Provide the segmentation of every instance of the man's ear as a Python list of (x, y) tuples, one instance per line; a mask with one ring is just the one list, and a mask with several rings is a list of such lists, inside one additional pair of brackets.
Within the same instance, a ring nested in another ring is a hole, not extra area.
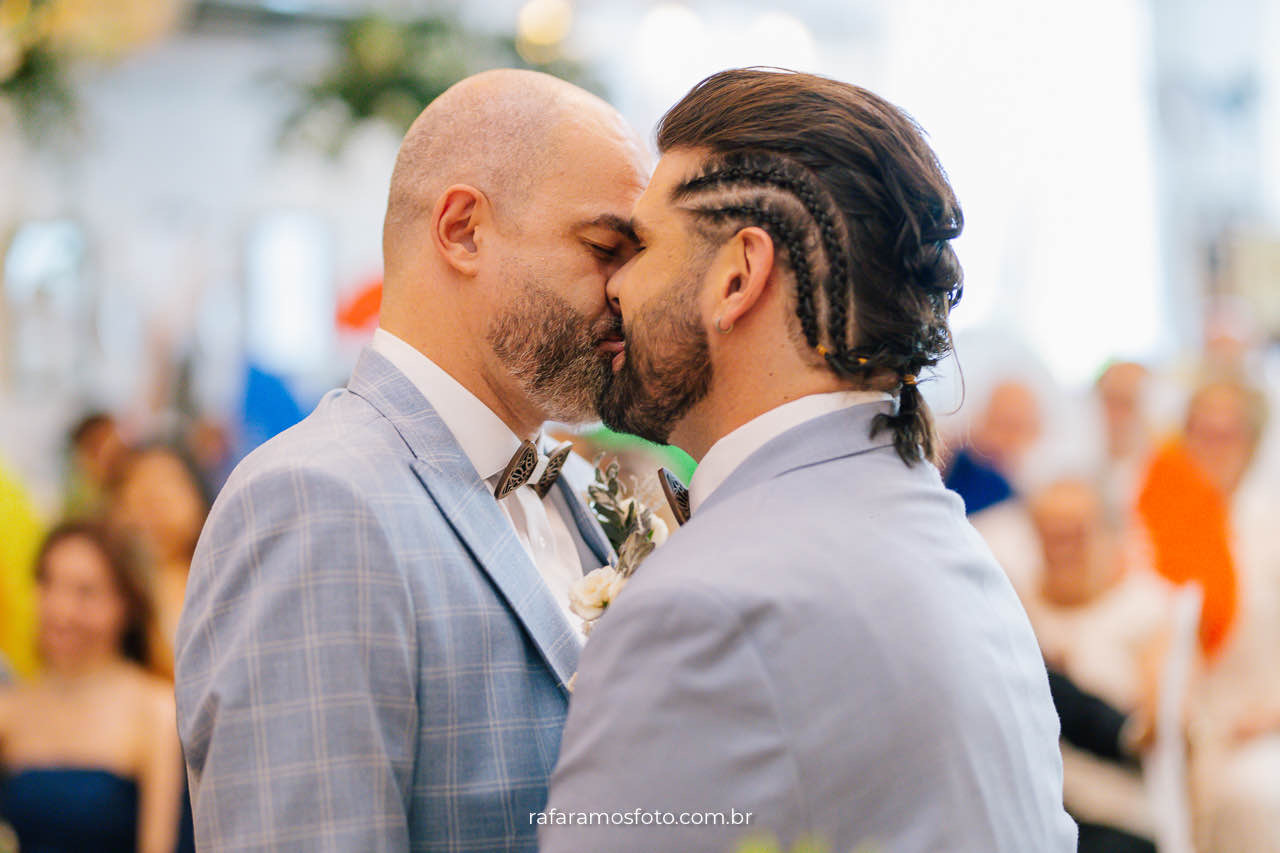
[(774, 270), (775, 252), (772, 238), (761, 228), (753, 226), (740, 230), (722, 250), (722, 257), (714, 317), (719, 331), (727, 331), (757, 305), (766, 291)]
[(437, 250), (445, 262), (464, 275), (473, 275), (477, 272), (479, 254), (477, 238), (477, 231), (481, 225), (487, 223), (489, 211), (488, 200), (481, 191), (469, 185), (460, 184), (451, 186), (442, 193), (432, 211), (430, 234)]

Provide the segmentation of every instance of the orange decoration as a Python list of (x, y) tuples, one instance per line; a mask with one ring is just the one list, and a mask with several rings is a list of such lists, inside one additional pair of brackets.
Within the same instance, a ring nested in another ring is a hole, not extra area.
[(340, 306), (336, 317), (339, 328), (348, 331), (362, 331), (376, 325), (379, 316), (382, 293), (382, 279), (378, 277), (364, 284), (353, 296)]
[(1228, 499), (1209, 479), (1179, 442), (1173, 441), (1161, 448), (1151, 462), (1138, 501), (1138, 511), (1145, 524), (1153, 546), (1155, 567), (1159, 574), (1175, 584), (1197, 581), (1204, 591), (1200, 630), (1201, 647), (1207, 657), (1213, 657), (1221, 651), (1236, 620), (1239, 603), (1238, 579), (1231, 547)]

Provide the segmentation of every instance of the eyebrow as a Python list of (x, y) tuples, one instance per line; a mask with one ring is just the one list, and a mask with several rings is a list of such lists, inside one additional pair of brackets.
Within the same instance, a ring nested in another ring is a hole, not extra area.
[(615, 214), (602, 214), (592, 219), (583, 221), (579, 223), (575, 230), (580, 230), (591, 227), (601, 227), (616, 231), (632, 241), (636, 241), (637, 237), (632, 221)]
[(631, 238), (638, 244), (643, 245), (647, 242), (646, 235), (650, 234), (650, 230), (638, 220), (633, 217), (628, 223)]

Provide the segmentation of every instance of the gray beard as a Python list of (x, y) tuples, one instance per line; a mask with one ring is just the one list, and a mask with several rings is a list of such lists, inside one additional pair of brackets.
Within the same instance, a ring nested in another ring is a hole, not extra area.
[(547, 419), (570, 423), (586, 422), (597, 418), (596, 406), (611, 366), (597, 351), (597, 344), (608, 328), (593, 327), (587, 318), (573, 309), (567, 301), (540, 285), (530, 284), (522, 289), (520, 298), (495, 319), (487, 331), (486, 339), (502, 365)]

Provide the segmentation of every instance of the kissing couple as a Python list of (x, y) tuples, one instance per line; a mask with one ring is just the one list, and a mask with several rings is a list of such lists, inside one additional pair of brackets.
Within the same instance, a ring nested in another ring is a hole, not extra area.
[[(658, 164), (613, 107), (572, 85), (531, 71), (493, 70), (461, 81), (428, 106), (407, 133), (394, 166), (383, 233), (385, 280), (380, 326), (344, 388), (329, 393), (309, 417), (245, 458), (218, 497), (195, 554), (178, 640), (176, 692), (199, 849), (223, 851), (734, 851), (746, 838), (817, 839), (834, 851), (1075, 851), (1076, 827), (1063, 808), (1058, 726), (1036, 640), (1010, 584), (938, 477), (933, 421), (917, 384), (950, 347), (949, 312), (960, 297), (962, 271), (950, 243), (962, 230), (960, 205), (922, 131), (903, 111), (867, 90), (817, 75), (741, 68), (709, 76), (666, 113), (657, 129)], [(687, 450), (699, 464), (689, 486), (668, 484), (681, 527), (645, 561), (584, 641), (568, 601), (577, 581), (617, 557), (584, 501), (592, 466), (542, 437), (543, 423), (593, 421)]]

